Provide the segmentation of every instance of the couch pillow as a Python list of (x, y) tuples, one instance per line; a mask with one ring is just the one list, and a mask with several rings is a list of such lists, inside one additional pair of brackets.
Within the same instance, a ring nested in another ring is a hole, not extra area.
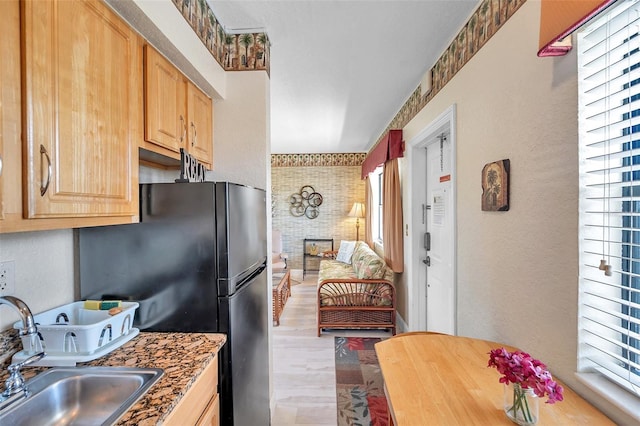
[(356, 276), (360, 279), (380, 279), (384, 277), (387, 270), (385, 262), (365, 243), (360, 242), (357, 247), (353, 255), (353, 266)]
[(355, 248), (356, 242), (354, 241), (341, 241), (338, 253), (337, 252), (336, 260), (347, 264), (351, 264), (352, 260), (352, 256)]

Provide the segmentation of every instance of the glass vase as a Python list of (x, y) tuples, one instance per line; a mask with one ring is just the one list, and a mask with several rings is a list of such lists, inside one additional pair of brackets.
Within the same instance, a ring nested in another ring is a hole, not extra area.
[(532, 389), (528, 388), (523, 388), (518, 384), (504, 384), (504, 409), (505, 413), (510, 420), (519, 425), (533, 425), (537, 424), (539, 416), (539, 399)]

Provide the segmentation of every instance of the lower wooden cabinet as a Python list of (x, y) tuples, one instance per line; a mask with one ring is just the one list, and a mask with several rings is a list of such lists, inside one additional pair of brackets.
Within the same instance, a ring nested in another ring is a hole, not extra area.
[(173, 426), (196, 425), (219, 426), (219, 396), (217, 392), (218, 386), (218, 356), (216, 355), (196, 381), (179, 402), (164, 422), (164, 425)]
[(197, 426), (220, 426), (219, 405), (219, 397), (217, 394), (212, 401), (211, 400), (205, 411), (197, 422)]

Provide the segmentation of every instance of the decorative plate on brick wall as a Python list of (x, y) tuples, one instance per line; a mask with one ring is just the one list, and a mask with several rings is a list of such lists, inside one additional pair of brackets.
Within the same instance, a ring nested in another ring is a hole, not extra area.
[(319, 206), (323, 203), (323, 198), (321, 194), (315, 191), (313, 187), (309, 185), (306, 185), (301, 188), (299, 193), (292, 194), (289, 199), (290, 205), (290, 211), (292, 215), (296, 217), (305, 216), (310, 219), (315, 219), (319, 214)]

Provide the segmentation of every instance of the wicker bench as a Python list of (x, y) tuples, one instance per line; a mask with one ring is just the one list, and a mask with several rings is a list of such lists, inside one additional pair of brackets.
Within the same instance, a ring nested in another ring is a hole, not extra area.
[(363, 242), (358, 242), (355, 247), (350, 264), (331, 259), (321, 260), (318, 278), (317, 295), (317, 333), (320, 337), (323, 328), (345, 328), (349, 329), (362, 328), (379, 328), (390, 329), (393, 335), (396, 331), (395, 298), (395, 288), (393, 284), (393, 273), (381, 258)]

